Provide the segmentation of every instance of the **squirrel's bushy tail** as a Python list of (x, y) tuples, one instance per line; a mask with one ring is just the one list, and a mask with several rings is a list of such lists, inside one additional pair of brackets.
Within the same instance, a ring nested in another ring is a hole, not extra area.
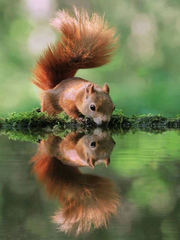
[(34, 71), (35, 77), (36, 79), (32, 81), (39, 87), (44, 90), (47, 90), (53, 88), (63, 80), (69, 78), (73, 77), (76, 73), (78, 69), (99, 67), (109, 62), (117, 45), (118, 39), (115, 35), (115, 29), (113, 28), (109, 29), (107, 24), (104, 20), (104, 18), (95, 13), (90, 17), (86, 10), (83, 9), (79, 10), (74, 7), (74, 16), (70, 15), (67, 11), (63, 10), (58, 12), (56, 18), (52, 20), (52, 24), (61, 34), (61, 40), (55, 45), (47, 48), (44, 53), (39, 60), (36, 67)]

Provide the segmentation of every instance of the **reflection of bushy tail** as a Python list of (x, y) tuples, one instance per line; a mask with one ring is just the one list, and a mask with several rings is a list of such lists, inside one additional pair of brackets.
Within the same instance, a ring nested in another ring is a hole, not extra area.
[(89, 232), (92, 225), (95, 228), (106, 227), (110, 217), (116, 214), (117, 208), (120, 204), (120, 198), (116, 188), (110, 180), (98, 176), (87, 174), (82, 174), (77, 167), (72, 167), (64, 164), (55, 157), (51, 157), (46, 151), (42, 141), (36, 155), (32, 158), (31, 162), (33, 163), (33, 170), (37, 177), (44, 185), (48, 194), (52, 197), (57, 198), (63, 206), (56, 213), (53, 218), (53, 222), (58, 225), (59, 230), (69, 233), (74, 233), (77, 235)]
[(91, 19), (86, 10), (78, 10), (74, 7), (74, 16), (70, 15), (67, 11), (59, 11), (57, 17), (52, 21), (52, 25), (61, 33), (61, 40), (55, 45), (47, 48), (44, 53), (39, 60), (36, 67), (34, 71), (35, 77), (36, 78), (33, 82), (39, 87), (44, 90), (47, 90), (53, 88), (63, 80), (74, 76), (78, 69), (99, 67), (109, 62), (117, 45), (117, 41), (118, 39), (115, 35), (115, 29), (109, 29), (107, 24), (104, 20), (104, 18), (95, 13), (93, 13)]
[(53, 220), (58, 226), (59, 230), (68, 233), (72, 233), (76, 235), (84, 234), (90, 232), (92, 227), (96, 229), (103, 227), (107, 227), (108, 220), (117, 213), (117, 208), (120, 204), (120, 198), (114, 185), (114, 184), (107, 179), (98, 176), (90, 175), (84, 175), (81, 176), (75, 186), (71, 185), (64, 191), (63, 208), (56, 212), (55, 217), (54, 215)]

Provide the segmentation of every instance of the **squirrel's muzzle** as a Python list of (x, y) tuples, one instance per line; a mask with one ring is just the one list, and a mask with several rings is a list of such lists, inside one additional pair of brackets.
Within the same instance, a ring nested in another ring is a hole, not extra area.
[(108, 124), (109, 120), (110, 122), (110, 117), (106, 117), (106, 119), (105, 119), (101, 117), (96, 117), (98, 118), (93, 118), (93, 121), (98, 125), (104, 125)]

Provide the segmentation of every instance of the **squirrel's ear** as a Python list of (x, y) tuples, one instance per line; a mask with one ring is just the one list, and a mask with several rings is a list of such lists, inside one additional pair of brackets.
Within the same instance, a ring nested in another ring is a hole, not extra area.
[(90, 156), (87, 160), (87, 162), (90, 168), (94, 169), (95, 162), (93, 158), (91, 157)]
[(104, 84), (103, 89), (103, 91), (109, 94), (110, 90), (109, 86), (106, 84)]
[(107, 168), (110, 162), (110, 158), (106, 158), (108, 159), (104, 159), (104, 163)]
[(86, 100), (94, 91), (94, 85), (95, 84), (91, 83), (87, 86), (86, 91)]

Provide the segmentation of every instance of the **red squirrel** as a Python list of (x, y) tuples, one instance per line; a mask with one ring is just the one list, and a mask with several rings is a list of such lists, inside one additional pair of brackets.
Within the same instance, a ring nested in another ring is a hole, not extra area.
[(34, 70), (35, 78), (32, 82), (43, 90), (41, 108), (42, 112), (46, 112), (50, 115), (56, 115), (64, 111), (73, 119), (80, 119), (84, 116), (91, 118), (98, 125), (109, 122), (113, 111), (115, 107), (109, 94), (109, 87), (106, 83), (102, 88), (96, 84), (87, 80), (78, 77), (74, 77), (78, 69), (91, 68), (99, 67), (109, 62), (111, 59), (118, 44), (118, 36), (115, 36), (115, 28), (109, 28), (103, 17), (101, 17), (95, 13), (90, 17), (86, 10), (83, 9), (79, 10), (74, 7), (74, 15), (70, 15), (66, 10), (59, 11), (56, 18), (52, 20), (52, 24), (61, 34), (61, 40), (52, 46), (48, 46), (40, 58)]
[[(33, 171), (37, 178), (44, 186), (48, 195), (52, 198), (56, 199), (60, 202), (60, 207), (55, 213), (52, 219), (57, 225), (59, 230), (67, 233), (71, 233), (77, 235), (90, 232), (92, 228), (97, 229), (104, 227), (107, 227), (109, 220), (117, 214), (118, 208), (121, 204), (117, 186), (109, 179), (91, 174), (83, 173), (80, 171), (79, 167), (89, 166), (83, 156), (79, 156), (79, 145), (85, 146), (85, 150), (96, 160), (96, 164), (100, 163), (99, 158), (103, 163), (103, 158), (109, 158), (111, 152), (115, 144), (109, 132), (99, 132), (95, 131), (92, 135), (85, 135), (81, 133), (69, 133), (64, 140), (59, 137), (51, 135), (46, 140), (42, 140), (37, 151), (36, 155), (32, 158), (31, 163), (33, 163)], [(92, 148), (89, 152), (87, 147), (91, 148), (96, 145), (94, 143), (96, 144), (97, 151), (92, 152)]]

